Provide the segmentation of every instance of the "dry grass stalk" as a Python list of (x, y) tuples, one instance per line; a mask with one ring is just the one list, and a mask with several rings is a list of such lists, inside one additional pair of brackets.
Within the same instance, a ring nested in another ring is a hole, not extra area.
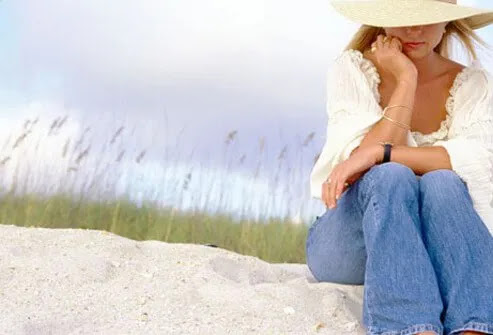
[(125, 151), (126, 150), (122, 150), (117, 157), (116, 162), (120, 162), (124, 155)]
[(260, 138), (259, 143), (259, 149), (260, 153), (262, 153), (264, 149), (265, 145), (265, 138), (264, 136)]
[(124, 126), (121, 126), (115, 133), (112, 138), (110, 142), (110, 144), (113, 144), (118, 136), (121, 134), (124, 129)]
[(315, 132), (311, 132), (303, 142), (303, 147), (306, 147), (313, 139), (315, 135)]
[(277, 159), (280, 160), (284, 159), (285, 155), (287, 151), (287, 145), (285, 145), (278, 156)]
[(61, 117), (57, 117), (52, 123), (49, 128), (48, 135), (49, 136), (51, 135), (54, 129), (55, 129), (60, 118)]
[(181, 189), (186, 190), (188, 189), (189, 182), (191, 181), (191, 179), (192, 175), (190, 171), (185, 177), (184, 184), (183, 183), (183, 188)]
[(141, 163), (140, 162), (143, 158), (145, 156), (146, 150), (144, 150), (137, 156), (136, 161), (137, 163)]
[(15, 142), (12, 148), (13, 149), (17, 148), (25, 139), (30, 132), (31, 134), (31, 130), (27, 130), (27, 131), (20, 135)]
[(79, 139), (76, 143), (72, 151), (73, 153), (77, 150), (84, 140), (86, 134), (90, 129), (90, 127), (86, 127), (83, 133)]
[(62, 158), (65, 158), (66, 155), (70, 144), (70, 138), (66, 138), (68, 139), (66, 140), (64, 146), (62, 150)]
[(76, 164), (78, 165), (83, 158), (87, 156), (90, 150), (91, 146), (90, 144), (87, 148), (78, 155), (75, 161)]
[(63, 125), (64, 125), (68, 118), (68, 114), (67, 116), (66, 114), (62, 120), (61, 119), (57, 126), (58, 131)]
[(235, 137), (238, 132), (237, 130), (236, 130), (229, 132), (226, 139), (225, 144), (228, 145), (233, 141)]

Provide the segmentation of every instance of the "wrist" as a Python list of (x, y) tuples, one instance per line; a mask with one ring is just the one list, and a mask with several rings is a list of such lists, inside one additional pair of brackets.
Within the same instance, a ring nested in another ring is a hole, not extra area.
[(374, 157), (375, 159), (375, 164), (381, 164), (384, 162), (386, 146), (387, 148), (389, 145), (389, 159), (386, 161), (389, 162), (391, 158), (392, 147), (393, 149), (394, 145), (392, 142), (378, 142), (377, 146), (379, 147), (375, 149), (375, 153)]
[(412, 85), (416, 86), (418, 77), (417, 74), (408, 73), (402, 75), (397, 78), (397, 82), (400, 86), (400, 84)]
[(376, 144), (374, 147), (374, 157), (375, 165), (380, 164), (382, 163), (384, 154), (384, 146), (383, 146), (380, 144)]

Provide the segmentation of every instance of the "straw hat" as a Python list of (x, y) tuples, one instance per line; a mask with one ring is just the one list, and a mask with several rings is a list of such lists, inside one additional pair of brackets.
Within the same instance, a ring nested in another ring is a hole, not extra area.
[(464, 19), (472, 29), (478, 29), (493, 23), (493, 11), (483, 9), (457, 5), (457, 0), (360, 0), (356, 1), (336, 0), (331, 0), (330, 3), (339, 13), (351, 20), (358, 23), (372, 26), (383, 27), (393, 27), (423, 25), (455, 20), (458, 19)]

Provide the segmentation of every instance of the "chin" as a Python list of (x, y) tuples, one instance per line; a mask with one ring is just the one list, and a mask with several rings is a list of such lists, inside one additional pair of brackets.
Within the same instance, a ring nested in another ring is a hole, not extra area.
[(428, 51), (420, 50), (412, 50), (410, 51), (406, 51), (405, 54), (408, 58), (413, 59), (419, 59), (424, 58), (429, 55), (429, 53)]

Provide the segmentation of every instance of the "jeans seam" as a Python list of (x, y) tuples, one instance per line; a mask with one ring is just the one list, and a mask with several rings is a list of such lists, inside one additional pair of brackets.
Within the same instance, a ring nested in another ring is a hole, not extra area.
[[(367, 311), (369, 325), (371, 328), (373, 324), (373, 320), (371, 316), (370, 309), (370, 287), (367, 281), (365, 279), (366, 290), (365, 288), (366, 298)], [(374, 189), (374, 181), (371, 174), (368, 177), (369, 182), (371, 189)], [(373, 192), (372, 195), (369, 200), (370, 201), (370, 205), (374, 206), (372, 200), (373, 196)], [(367, 275), (368, 271), (365, 271), (365, 276)], [(375, 209), (375, 214), (377, 217), (377, 212)]]
[(484, 322), (470, 321), (472, 322), (468, 322), (461, 327), (456, 329), (453, 329), (449, 334), (455, 335), (459, 335), (464, 331), (469, 331), (467, 330), (476, 331), (487, 332), (487, 334), (493, 334), (493, 324), (491, 323)]
[(431, 323), (423, 323), (421, 324), (415, 324), (408, 326), (401, 330), (385, 330), (375, 327), (368, 327), (367, 331), (367, 335), (378, 335), (376, 334), (385, 335), (408, 335), (415, 334), (420, 332), (429, 331), (434, 331), (438, 335), (443, 335), (443, 326), (440, 325), (438, 326)]

